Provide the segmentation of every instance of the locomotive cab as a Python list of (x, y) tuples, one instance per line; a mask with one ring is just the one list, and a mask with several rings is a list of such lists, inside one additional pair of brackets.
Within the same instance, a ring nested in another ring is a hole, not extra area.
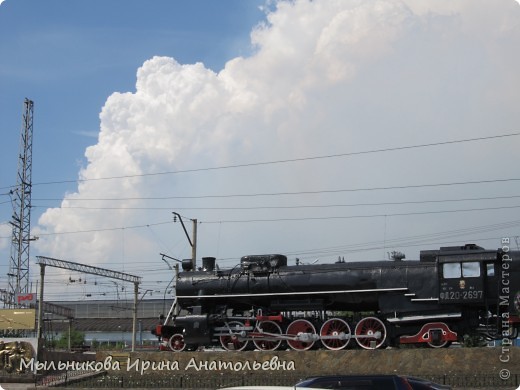
[[(477, 246), (469, 246), (467, 245), (463, 247), (447, 248), (441, 248), (438, 255), (439, 271), (439, 303), (472, 305), (482, 303), (486, 297), (485, 288), (489, 287), (486, 278), (486, 273), (494, 269), (494, 263), (497, 259), (496, 251), (491, 252)], [(495, 275), (493, 270), (489, 275)], [(489, 268), (488, 264), (492, 264), (493, 266)]]
[(439, 304), (447, 306), (453, 304), (468, 308), (481, 308), (479, 322), (485, 324), (489, 332), (489, 325), (494, 324), (495, 330), (490, 332), (492, 335), (501, 332), (501, 320), (506, 319), (514, 331), (510, 332), (512, 336), (517, 334), (516, 330), (520, 323), (519, 313), (520, 305), (520, 292), (515, 289), (520, 283), (520, 275), (519, 252), (501, 249), (490, 251), (474, 245), (466, 245), (462, 247), (443, 248), (438, 252), (439, 288)]
[[(503, 268), (507, 268), (507, 278), (516, 280), (518, 276), (517, 265), (512, 263), (512, 256), (501, 251), (487, 250), (473, 244), (469, 244), (462, 247), (453, 247), (441, 248), (437, 255), (439, 267), (439, 304), (461, 304), (471, 306), (485, 304), (491, 306), (499, 305), (502, 294), (501, 289), (502, 280), (504, 275)], [(509, 279), (504, 282), (509, 283)]]

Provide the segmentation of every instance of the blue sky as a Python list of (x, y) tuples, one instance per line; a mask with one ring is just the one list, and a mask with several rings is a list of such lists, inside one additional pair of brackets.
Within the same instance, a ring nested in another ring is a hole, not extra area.
[[(251, 53), (250, 33), (253, 26), (265, 18), (265, 13), (259, 8), (265, 2), (254, 0), (227, 0), (223, 1), (201, 0), (179, 1), (160, 0), (148, 2), (130, 0), (98, 1), (89, 2), (58, 0), (45, 1), (7, 0), (0, 5), (0, 116), (2, 168), (0, 172), (0, 186), (4, 195), (16, 181), (23, 101), (26, 97), (34, 101), (33, 183), (74, 181), (62, 184), (35, 186), (34, 197), (61, 198), (66, 192), (75, 191), (79, 168), (85, 164), (84, 149), (95, 143), (99, 132), (99, 114), (108, 96), (117, 91), (135, 91), (135, 73), (144, 61), (158, 55), (174, 57), (181, 63), (202, 62), (214, 71), (219, 71), (230, 58)], [(9, 221), (12, 210), (8, 196), (0, 198), (1, 222)], [(2, 250), (1, 273), (5, 275), (8, 259)], [(44, 209), (36, 207), (32, 213), (33, 226)], [(59, 200), (46, 203), (59, 205)]]
[(7, 0), (2, 4), (0, 10), (0, 50), (2, 57), (0, 72), (0, 127), (2, 131), (1, 153), (3, 157), (1, 175), (2, 186), (12, 185), (16, 177), (17, 157), (23, 100), (26, 96), (35, 102), (33, 182), (41, 182), (77, 179), (78, 165), (83, 159), (84, 149), (95, 142), (99, 128), (99, 113), (108, 96), (115, 91), (135, 91), (135, 74), (138, 67), (146, 60), (156, 55), (172, 56), (182, 63), (202, 62), (215, 71), (219, 71), (228, 59), (251, 52), (250, 33), (253, 26), (264, 18), (265, 14), (259, 9), (262, 1), (227, 0), (220, 2), (208, 0), (182, 1), (154, 1), (148, 4), (141, 1), (97, 1), (89, 2), (58, 0), (36, 2)]
[[(8, 267), (11, 207), (6, 191), (15, 183), (23, 101), (26, 96), (35, 102), (34, 122), (32, 234), (40, 238), (31, 247), (31, 281), (37, 281), (36, 254), (143, 275), (145, 289), (167, 284), (171, 277), (158, 253), (186, 259), (192, 253), (180, 225), (173, 222), (171, 210), (198, 221), (198, 257), (216, 256), (221, 268), (235, 265), (244, 254), (285, 253), (291, 260), (331, 262), (343, 255), (348, 261), (382, 259), (392, 250), (404, 251), (410, 260), (418, 257), (419, 250), (474, 242), (490, 248), (499, 247), (501, 238), (520, 236), (518, 165), (520, 80), (520, 5), (515, 1), (462, 0), (457, 2), (344, 0), (248, 1), (38, 1), (7, 0), (0, 4), (0, 116), (2, 168), (0, 172), (0, 285), (5, 284)], [(80, 299), (99, 290), (99, 284), (89, 283), (79, 288), (66, 282), (80, 276), (58, 271), (49, 280), (57, 295)], [(104, 287), (113, 294), (111, 282)]]

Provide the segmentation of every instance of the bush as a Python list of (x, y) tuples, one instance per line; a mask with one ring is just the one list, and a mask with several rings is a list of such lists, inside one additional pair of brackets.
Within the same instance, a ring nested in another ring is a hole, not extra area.
[(70, 329), (70, 335), (69, 335), (69, 331), (66, 331), (56, 343), (56, 348), (68, 349), (69, 343), (69, 336), (70, 336), (70, 347), (73, 348), (83, 347), (85, 342), (85, 333), (81, 332), (74, 329)]

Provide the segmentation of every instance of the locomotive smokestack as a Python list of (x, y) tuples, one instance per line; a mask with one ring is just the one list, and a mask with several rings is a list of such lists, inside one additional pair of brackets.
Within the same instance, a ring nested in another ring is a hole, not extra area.
[(203, 257), (202, 260), (202, 265), (203, 271), (214, 271), (215, 267), (216, 258), (214, 257)]

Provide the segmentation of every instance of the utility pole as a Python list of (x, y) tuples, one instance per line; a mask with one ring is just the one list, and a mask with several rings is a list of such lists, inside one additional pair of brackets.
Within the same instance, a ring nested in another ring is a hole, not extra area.
[(193, 239), (192, 252), (192, 264), (193, 270), (196, 270), (196, 266), (197, 238), (197, 219), (192, 219), (192, 226), (193, 230), (192, 235)]
[(174, 222), (176, 222), (177, 218), (179, 218), (186, 236), (192, 249), (192, 257), (191, 262), (192, 266), (192, 270), (196, 270), (196, 263), (197, 241), (197, 219), (191, 219), (193, 226), (192, 234), (193, 238), (193, 242), (189, 235), (185, 226), (181, 215), (176, 212), (172, 212), (173, 215), (174, 213)]
[(17, 181), (16, 187), (10, 191), (11, 198), (13, 206), (13, 214), (11, 223), (12, 227), (12, 233), (11, 256), (8, 277), (8, 303), (10, 307), (14, 307), (18, 306), (16, 299), (17, 294), (25, 294), (29, 292), (29, 245), (31, 240), (30, 235), (31, 198), (32, 180), (32, 152), (33, 130), (33, 101), (26, 98), (24, 102), (24, 110), (22, 120), (21, 139), (20, 139)]

